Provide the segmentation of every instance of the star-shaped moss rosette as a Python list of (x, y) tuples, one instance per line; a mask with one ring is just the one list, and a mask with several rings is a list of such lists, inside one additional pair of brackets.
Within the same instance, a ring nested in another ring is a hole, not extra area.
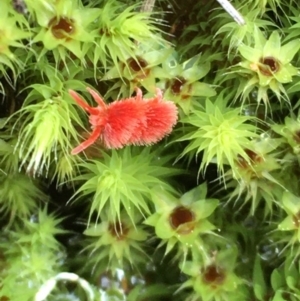
[(155, 229), (156, 236), (162, 240), (160, 246), (166, 245), (166, 249), (165, 254), (168, 254), (177, 244), (178, 250), (178, 257), (183, 255), (185, 258), (190, 251), (192, 254), (199, 253), (205, 257), (206, 252), (205, 247), (201, 238), (201, 235), (206, 234), (211, 234), (215, 227), (208, 219), (220, 202), (216, 199), (206, 199), (207, 189), (206, 182), (187, 192), (178, 198), (171, 194), (164, 191), (157, 191), (154, 201), (155, 207), (156, 208), (155, 213), (148, 217), (144, 223), (154, 227)]
[(159, 149), (153, 151), (150, 147), (146, 148), (134, 147), (127, 147), (118, 151), (114, 150), (106, 153), (102, 150), (102, 158), (95, 160), (91, 160), (81, 164), (82, 169), (82, 174), (73, 180), (84, 182), (72, 198), (87, 197), (91, 195), (89, 211), (89, 221), (93, 214), (99, 219), (103, 210), (108, 210), (110, 217), (113, 222), (117, 222), (121, 217), (121, 211), (125, 210), (133, 224), (135, 220), (135, 212), (134, 208), (143, 215), (149, 215), (153, 194), (158, 186), (167, 191), (173, 191), (172, 186), (168, 184), (167, 179), (183, 171), (169, 167), (167, 165), (172, 156), (164, 156), (160, 157)]
[[(206, 76), (210, 70), (210, 64), (201, 60), (201, 55), (197, 55), (180, 64), (176, 58), (176, 54), (174, 52), (162, 65), (163, 72), (160, 77), (162, 80), (158, 84), (159, 87), (165, 90), (165, 98), (170, 99), (180, 106), (185, 115), (189, 114), (193, 106), (193, 99), (201, 97), (210, 97), (215, 95), (216, 93), (211, 85), (198, 81)], [(161, 77), (167, 74), (167, 78), (163, 78)]]
[[(13, 115), (11, 120), (14, 121), (13, 131), (18, 131), (18, 141), (15, 147), (15, 151), (19, 154), (21, 161), (21, 165), (25, 166), (28, 173), (35, 175), (44, 172), (48, 173), (51, 163), (56, 160), (61, 153), (68, 157), (69, 167), (75, 164), (77, 159), (70, 155), (70, 151), (72, 140), (78, 142), (78, 134), (73, 123), (83, 127), (82, 122), (77, 112), (76, 106), (66, 90), (72, 87), (82, 88), (85, 85), (79, 81), (73, 80), (63, 82), (58, 78), (52, 78), (50, 85), (44, 84), (36, 84), (29, 86), (30, 91), (25, 100), (22, 108)], [(64, 178), (58, 179), (62, 182), (69, 173), (68, 169), (65, 173), (60, 170)], [(54, 169), (54, 176), (58, 171)]]
[(281, 5), (285, 5), (282, 0), (254, 0), (252, 4), (253, 6), (253, 8), (257, 8), (258, 9), (261, 16), (270, 10), (278, 14), (277, 10), (279, 9), (283, 10), (283, 6)]
[(83, 233), (90, 238), (84, 242), (84, 252), (88, 252), (89, 259), (88, 266), (93, 265), (93, 270), (97, 269), (98, 264), (103, 267), (108, 268), (112, 268), (123, 267), (123, 265), (129, 263), (132, 265), (136, 265), (146, 260), (145, 253), (143, 250), (143, 242), (147, 241), (148, 234), (143, 228), (145, 227), (139, 224), (142, 217), (138, 212), (135, 212), (134, 221), (132, 222), (128, 216), (121, 211), (120, 221), (114, 222), (114, 217), (109, 218), (109, 211), (108, 214), (103, 214), (106, 218), (101, 220), (101, 222), (94, 224), (89, 224), (88, 228)]
[(284, 84), (292, 82), (294, 76), (299, 75), (299, 70), (290, 63), (300, 47), (300, 40), (294, 40), (282, 46), (281, 43), (281, 37), (277, 31), (272, 32), (268, 40), (260, 30), (256, 29), (254, 32), (254, 37), (255, 43), (254, 47), (244, 44), (239, 46), (238, 50), (244, 60), (243, 60), (235, 67), (233, 72), (235, 72), (241, 75), (240, 84), (237, 91), (237, 98), (241, 95), (243, 104), (248, 97), (249, 99), (251, 93), (257, 90), (256, 95), (257, 93), (256, 99), (259, 104), (262, 100), (266, 106), (270, 106), (269, 99), (268, 90), (271, 90), (275, 94), (279, 101), (283, 98), (286, 102), (291, 103), (284, 88)]
[(286, 212), (287, 216), (280, 222), (278, 224), (277, 230), (281, 232), (274, 233), (276, 238), (277, 235), (277, 242), (282, 244), (283, 248), (282, 253), (283, 251), (285, 256), (292, 256), (297, 259), (300, 254), (299, 243), (300, 245), (300, 197), (288, 191), (285, 191), (282, 196), (281, 204), (284, 211)]
[(242, 278), (235, 273), (234, 270), (236, 268), (237, 254), (236, 248), (231, 248), (226, 250), (217, 251), (209, 258), (204, 262), (200, 260), (188, 261), (184, 262), (180, 268), (184, 274), (188, 275), (189, 279), (181, 285), (180, 290), (187, 288), (192, 287), (194, 292), (189, 299), (194, 301), (198, 300), (209, 301), (229, 301), (233, 300), (237, 301), (244, 300), (243, 291), (241, 288), (245, 282)]
[(39, 27), (35, 29), (38, 32), (32, 41), (36, 43), (42, 42), (43, 46), (37, 55), (42, 58), (48, 51), (52, 51), (57, 64), (61, 60), (65, 61), (71, 54), (80, 59), (84, 64), (85, 60), (84, 57), (89, 48), (95, 48), (94, 40), (94, 36), (91, 32), (92, 30), (91, 25), (99, 16), (99, 9), (85, 7), (78, 1), (64, 1), (57, 1), (54, 7), (50, 6), (47, 8), (40, 8), (40, 6), (33, 7), (37, 16), (40, 14), (40, 10), (44, 10), (41, 14), (42, 17), (38, 18)]
[[(88, 55), (96, 67), (99, 61), (100, 61), (106, 70), (112, 64), (114, 67), (119, 66), (119, 62), (127, 63), (128, 58), (138, 61), (135, 51), (139, 44), (147, 44), (151, 41), (156, 41), (156, 43), (164, 45), (166, 43), (160, 34), (160, 31), (156, 25), (158, 21), (147, 13), (138, 11), (138, 5), (128, 6), (118, 1), (112, 0), (108, 0), (104, 5), (99, 16), (95, 22), (94, 29), (91, 33), (96, 36), (95, 41), (97, 47)], [(121, 76), (123, 70), (119, 70)]]
[(0, 213), (3, 217), (8, 215), (9, 219), (9, 223), (15, 221), (15, 218), (29, 218), (33, 211), (36, 210), (41, 202), (47, 200), (47, 196), (43, 192), (38, 185), (38, 183), (34, 181), (27, 176), (17, 171), (5, 173), (7, 172), (0, 170), (0, 207), (1, 205)]
[(150, 41), (146, 44), (138, 44), (134, 52), (134, 57), (130, 57), (128, 56), (125, 62), (121, 62), (116, 66), (114, 66), (107, 71), (101, 80), (106, 80), (119, 79), (110, 89), (108, 95), (113, 94), (112, 98), (123, 98), (127, 97), (133, 93), (135, 88), (142, 86), (149, 92), (153, 92), (156, 86), (156, 82), (158, 78), (165, 78), (169, 75), (161, 68), (161, 64), (169, 57), (173, 50), (168, 44), (163, 47), (156, 42)]
[[(0, 51), (0, 69), (1, 73), (5, 76), (8, 82), (14, 82), (17, 77), (17, 70), (23, 68), (23, 63), (14, 53), (13, 48), (27, 48), (20, 40), (28, 38), (32, 35), (25, 27), (23, 28), (19, 26), (19, 25), (23, 19), (26, 23), (24, 16), (12, 15), (9, 12), (9, 4), (5, 2), (1, 4), (0, 19), (0, 26), (1, 30), (0, 43), (1, 44)], [(11, 79), (8, 75), (8, 68), (13, 72), (13, 76)], [(0, 87), (2, 87), (1, 83)]]
[(38, 211), (37, 216), (33, 216), (27, 220), (23, 220), (24, 222), (14, 224), (15, 228), (6, 232), (6, 237), (0, 241), (0, 249), (6, 260), (7, 264), (7, 268), (4, 274), (1, 278), (1, 295), (7, 296), (11, 300), (18, 300), (25, 301), (34, 300), (34, 295), (42, 284), (51, 277), (55, 275), (60, 271), (65, 260), (65, 255), (64, 250), (60, 244), (55, 238), (54, 235), (64, 232), (58, 226), (61, 220), (57, 219), (53, 216), (48, 214), (46, 209), (42, 209)]
[(3, 131), (1, 132), (5, 135), (1, 135), (2, 139), (0, 137), (0, 170), (7, 174), (12, 174), (16, 173), (16, 175), (19, 171), (19, 158), (18, 153), (14, 152), (14, 148), (17, 142), (17, 138), (9, 134), (8, 134), (6, 138), (5, 132), (8, 132), (8, 129), (2, 129), (1, 128), (1, 125), (0, 128)]
[[(1, 283), (1, 290), (0, 297), (5, 296), (9, 299), (2, 299), (5, 300), (13, 300), (28, 301), (33, 300), (36, 293), (43, 284), (50, 278), (62, 271), (61, 263), (65, 260), (56, 254), (49, 250), (41, 252), (41, 250), (33, 250), (24, 246), (19, 252), (8, 257), (9, 268), (5, 272), (6, 275), (2, 276)], [(15, 244), (12, 240), (10, 244)]]
[(287, 143), (291, 148), (294, 154), (300, 159), (300, 115), (299, 113), (297, 117), (294, 115), (290, 117), (285, 117), (284, 124), (276, 124), (272, 125), (272, 130), (274, 131), (285, 139)]
[[(15, 237), (16, 243), (23, 244), (29, 244), (33, 247), (42, 249), (44, 248), (58, 252), (62, 250), (62, 246), (56, 239), (57, 235), (66, 234), (68, 231), (62, 229), (60, 226), (64, 218), (59, 218), (54, 215), (47, 212), (47, 207), (39, 208), (36, 215), (32, 215), (30, 219), (23, 220), (22, 229), (22, 235), (19, 235), (19, 238)], [(19, 230), (21, 231), (21, 226)]]
[(251, 145), (245, 151), (248, 157), (248, 161), (239, 156), (235, 163), (234, 173), (232, 169), (225, 173), (226, 185), (226, 189), (232, 190), (228, 196), (230, 201), (234, 201), (241, 209), (246, 203), (251, 202), (250, 210), (250, 214), (254, 215), (256, 210), (261, 204), (263, 201), (264, 215), (268, 216), (273, 213), (274, 206), (279, 204), (284, 189), (284, 182), (281, 178), (280, 172), (282, 168), (281, 160), (281, 151), (278, 151), (282, 143), (281, 139), (275, 139), (270, 137), (266, 134), (262, 134), (260, 138), (252, 141)]
[(250, 116), (241, 116), (239, 108), (231, 108), (226, 105), (227, 101), (221, 93), (214, 102), (207, 99), (203, 108), (199, 109), (194, 109), (190, 115), (180, 121), (187, 125), (187, 134), (176, 141), (190, 141), (178, 158), (188, 155), (190, 160), (194, 157), (199, 155), (203, 150), (203, 154), (198, 173), (205, 172), (209, 164), (213, 163), (217, 164), (218, 171), (223, 175), (225, 171), (225, 166), (229, 166), (233, 170), (234, 174), (237, 172), (235, 160), (239, 157), (243, 158), (246, 162), (250, 163), (249, 157), (245, 151), (251, 144), (253, 138), (258, 137), (257, 127), (250, 122), (255, 120)]
[[(275, 27), (275, 24), (268, 20), (258, 18), (259, 13), (258, 9), (254, 9), (249, 12), (248, 7), (244, 7), (247, 11), (240, 10), (245, 20), (245, 25), (241, 26), (233, 20), (217, 28), (216, 37), (223, 38), (221, 42), (223, 46), (228, 47), (228, 57), (232, 59), (232, 53), (236, 54), (238, 47), (243, 44), (247, 45), (251, 45), (253, 41), (254, 33), (259, 30), (265, 30), (268, 28)], [(228, 35), (232, 38), (228, 39), (223, 39), (224, 35)], [(224, 18), (223, 14), (218, 14), (217, 18)], [(224, 72), (220, 73), (223, 79)]]

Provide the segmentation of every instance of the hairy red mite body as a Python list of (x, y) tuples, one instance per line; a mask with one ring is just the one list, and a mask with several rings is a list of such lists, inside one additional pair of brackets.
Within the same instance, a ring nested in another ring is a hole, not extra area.
[[(146, 110), (147, 124), (147, 128), (143, 135), (144, 144), (151, 144), (163, 139), (163, 137), (171, 132), (173, 127), (177, 121), (177, 108), (173, 102), (163, 101), (163, 98), (161, 90), (157, 89), (156, 97), (148, 100), (146, 100)], [(176, 114), (174, 117), (174, 109), (176, 109)], [(170, 123), (172, 125), (170, 128)]]
[(177, 121), (177, 106), (172, 102), (163, 100), (161, 89), (156, 89), (156, 97), (149, 99), (143, 99), (141, 89), (136, 89), (137, 96), (113, 102), (107, 105), (96, 91), (86, 88), (98, 104), (98, 107), (90, 107), (74, 90), (69, 90), (70, 95), (80, 106), (90, 114), (89, 120), (92, 130), (91, 136), (77, 147), (72, 150), (72, 154), (74, 155), (79, 153), (94, 143), (97, 139), (101, 139), (105, 147), (111, 149), (123, 148), (126, 145), (147, 145), (155, 143), (171, 132), (173, 127)]

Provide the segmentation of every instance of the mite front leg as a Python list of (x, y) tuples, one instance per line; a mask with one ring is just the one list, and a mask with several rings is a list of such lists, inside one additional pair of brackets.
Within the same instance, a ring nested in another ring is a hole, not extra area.
[(163, 97), (161, 89), (157, 88), (156, 89), (156, 98), (159, 102), (160, 101), (164, 98)]
[(74, 155), (75, 155), (81, 152), (90, 146), (95, 143), (95, 142), (99, 137), (102, 131), (103, 130), (99, 127), (95, 127), (91, 135), (88, 139), (72, 150), (71, 154)]
[(97, 92), (92, 89), (88, 87), (86, 88), (89, 93), (91, 94), (94, 99), (102, 109), (105, 109), (107, 106), (101, 97)]
[(73, 90), (69, 90), (69, 93), (70, 95), (80, 107), (87, 111), (88, 113), (93, 114), (97, 114), (98, 112), (98, 110), (97, 109), (90, 106)]
[(136, 87), (135, 89), (136, 93), (136, 97), (135, 97), (137, 101), (142, 101), (143, 98), (142, 91), (141, 89)]

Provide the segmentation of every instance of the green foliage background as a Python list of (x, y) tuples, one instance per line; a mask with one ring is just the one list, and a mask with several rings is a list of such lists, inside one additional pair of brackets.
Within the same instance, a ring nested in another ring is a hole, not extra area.
[[(217, 1), (187, 1), (156, 0), (151, 11), (141, 9), (146, 2), (131, 0), (14, 0), (3, 0), (0, 5), (0, 201), (1, 227), (0, 250), (0, 301), (85, 300), (125, 300), (129, 301), (170, 300), (197, 301), (292, 301), (300, 299), (300, 193), (299, 186), (300, 118), (299, 114), (300, 14), (297, 0), (235, 0), (231, 2), (244, 18), (245, 24), (240, 26), (227, 14)], [(78, 155), (71, 155), (71, 150), (88, 137), (90, 129), (87, 116), (68, 94), (70, 89), (77, 91), (94, 107), (93, 101), (85, 90), (87, 86), (98, 90), (107, 103), (133, 96), (136, 87), (142, 88), (145, 98), (152, 98), (159, 87), (167, 100), (173, 101), (179, 107), (178, 122), (172, 133), (157, 144), (149, 146), (129, 146), (116, 150), (104, 149), (99, 141)]]

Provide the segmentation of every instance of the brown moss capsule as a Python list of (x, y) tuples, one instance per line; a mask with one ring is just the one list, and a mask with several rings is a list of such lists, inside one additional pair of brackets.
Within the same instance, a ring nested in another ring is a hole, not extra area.
[(186, 81), (183, 77), (177, 77), (167, 82), (167, 88), (171, 87), (170, 88), (172, 93), (176, 95), (179, 95), (181, 92)]
[(170, 215), (169, 220), (171, 227), (176, 230), (178, 234), (189, 234), (194, 229), (195, 225), (194, 220), (195, 222), (195, 216), (193, 212), (189, 209), (183, 206), (179, 206), (174, 209)]
[(112, 236), (117, 238), (117, 240), (122, 240), (126, 238), (126, 234), (127, 235), (129, 230), (126, 225), (125, 226), (122, 222), (118, 222), (116, 223), (110, 223), (108, 229), (110, 233)]
[(49, 23), (49, 26), (54, 37), (58, 39), (68, 39), (70, 35), (72, 35), (75, 31), (74, 21), (65, 17), (62, 17), (60, 18), (55, 17), (51, 19)]
[(269, 77), (276, 73), (280, 70), (280, 63), (276, 58), (272, 57), (264, 57), (259, 60), (260, 64), (258, 66), (259, 71), (264, 75)]
[(219, 286), (223, 284), (225, 280), (226, 276), (225, 270), (214, 264), (211, 264), (201, 271), (202, 277), (203, 282), (214, 286)]

